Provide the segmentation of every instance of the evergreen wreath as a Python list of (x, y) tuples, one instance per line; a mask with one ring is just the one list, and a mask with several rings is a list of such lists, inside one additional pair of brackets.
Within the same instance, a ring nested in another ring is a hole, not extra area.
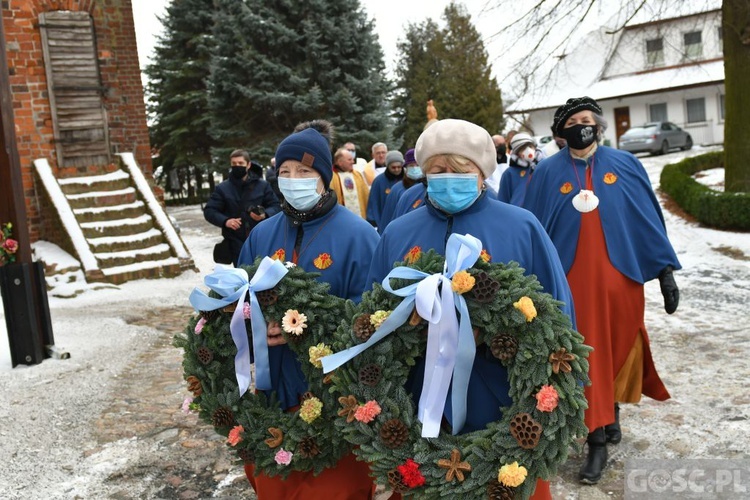
[[(330, 378), (324, 378), (317, 359), (331, 352), (326, 343), (330, 343), (342, 316), (345, 300), (327, 293), (330, 285), (316, 281), (317, 273), (308, 273), (301, 268), (287, 263), (288, 272), (272, 289), (256, 293), (266, 322), (279, 322), (291, 350), (296, 354), (309, 387), (295, 412), (283, 411), (274, 391), (269, 398), (262, 392), (254, 393), (253, 386), (240, 398), (234, 362), (237, 351), (230, 332), (230, 321), (237, 303), (212, 311), (202, 311), (190, 319), (184, 332), (174, 337), (174, 345), (184, 350), (183, 367), (185, 379), (194, 398), (190, 408), (199, 410), (200, 419), (214, 426), (217, 433), (227, 437), (228, 444), (243, 462), (255, 464), (256, 472), (285, 477), (292, 471), (313, 471), (316, 475), (326, 468), (334, 466), (351, 447), (331, 424), (338, 410), (338, 402), (330, 390)], [(254, 265), (242, 267), (252, 279), (260, 264), (257, 260)], [(245, 326), (250, 337), (249, 304), (245, 302)], [(222, 298), (215, 292), (210, 290), (209, 297)]]
[[(471, 268), (453, 276), (452, 286), (466, 300), (475, 336), (507, 369), (513, 405), (503, 409), (503, 419), (491, 423), (484, 429), (455, 436), (442, 430), (437, 438), (421, 438), (422, 426), (417, 417), (416, 405), (404, 385), (416, 359), (425, 353), (427, 324), (414, 310), (410, 320), (381, 340), (332, 372), (335, 391), (341, 394), (336, 425), (347, 440), (355, 446), (354, 453), (369, 463), (378, 481), (407, 496), (418, 498), (528, 498), (533, 491), (537, 478), (550, 479), (567, 457), (571, 446), (579, 448), (576, 438), (588, 435), (583, 413), (587, 406), (583, 386), (589, 382), (587, 357), (591, 348), (583, 344), (583, 337), (572, 328), (570, 320), (560, 309), (561, 303), (543, 291), (535, 276), (526, 276), (517, 264), (487, 263), (480, 257)], [(359, 307), (347, 306), (348, 323), (340, 325), (333, 348), (337, 352), (366, 341), (402, 299), (375, 283), (373, 290), (365, 293)], [(431, 249), (406, 265), (429, 274), (442, 272), (445, 259)], [(414, 283), (402, 279), (391, 279), (393, 290)]]

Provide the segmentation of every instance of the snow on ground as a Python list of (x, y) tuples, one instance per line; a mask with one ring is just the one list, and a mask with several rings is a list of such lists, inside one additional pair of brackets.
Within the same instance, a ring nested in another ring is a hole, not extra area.
[[(16, 491), (21, 487), (50, 492), (47, 498), (66, 498), (60, 485), (70, 481), (71, 464), (80, 464), (83, 451), (95, 447), (87, 426), (117, 395), (110, 392), (128, 363), (145, 352), (159, 334), (155, 329), (126, 322), (133, 310), (167, 307), (186, 307), (189, 294), (214, 267), (211, 257), (213, 245), (219, 241), (219, 230), (205, 223), (198, 206), (170, 208), (168, 212), (180, 225), (180, 234), (201, 272), (188, 271), (173, 279), (141, 280), (106, 289), (89, 290), (71, 299), (49, 297), (56, 345), (72, 354), (69, 360), (48, 359), (38, 365), (11, 369), (5, 319), (0, 312), (0, 465), (0, 491)], [(750, 303), (750, 234), (711, 230), (665, 211), (669, 235), (684, 268), (675, 274), (682, 295), (677, 314), (665, 315), (657, 280), (646, 285), (647, 312), (646, 319), (655, 361), (674, 399), (662, 404), (647, 399), (622, 411), (625, 437), (610, 459), (616, 462), (626, 457), (659, 458), (707, 457), (712, 458), (750, 458), (750, 401), (745, 384), (750, 374), (750, 316), (746, 304)], [(656, 189), (663, 165), (712, 149), (699, 148), (658, 157), (640, 157)], [(571, 485), (558, 483), (552, 491), (568, 498), (580, 498)], [(94, 482), (107, 475), (92, 471), (85, 480)], [(613, 481), (610, 493), (619, 498), (623, 488)], [(128, 446), (117, 451), (128, 454)], [(44, 245), (35, 250), (44, 253)]]

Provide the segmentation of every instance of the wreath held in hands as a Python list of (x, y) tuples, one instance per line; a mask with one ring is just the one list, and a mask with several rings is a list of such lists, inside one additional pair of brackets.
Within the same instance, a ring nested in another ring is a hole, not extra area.
[[(542, 291), (535, 276), (526, 276), (517, 264), (488, 263), (480, 258), (481, 242), (470, 236), (451, 235), (446, 251), (447, 260), (432, 250), (422, 255), (407, 267), (396, 267), (384, 282), (365, 294), (358, 309), (348, 311), (349, 324), (340, 325), (333, 348), (336, 353), (323, 359), (324, 371), (332, 371), (335, 392), (340, 393), (336, 424), (360, 458), (370, 463), (377, 480), (404, 494), (418, 498), (459, 498), (463, 497), (526, 498), (532, 494), (537, 478), (549, 479), (566, 459), (571, 445), (588, 432), (584, 424), (585, 399), (582, 386), (588, 382), (588, 348), (560, 308), (561, 303)], [(488, 424), (484, 429), (454, 436), (440, 428), (445, 398), (445, 379), (453, 386), (453, 428), (459, 428), (463, 419), (459, 392), (461, 383), (468, 384), (466, 361), (459, 360), (468, 350), (481, 356), (477, 344), (507, 370), (512, 406), (502, 409), (502, 419)], [(425, 381), (418, 406), (404, 386), (411, 371), (421, 356), (426, 358)], [(454, 366), (442, 353), (455, 350)]]

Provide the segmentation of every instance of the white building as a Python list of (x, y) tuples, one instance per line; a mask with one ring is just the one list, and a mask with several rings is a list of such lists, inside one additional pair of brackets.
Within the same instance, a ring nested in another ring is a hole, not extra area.
[(614, 147), (618, 139), (629, 127), (652, 121), (671, 121), (689, 132), (695, 144), (714, 144), (724, 142), (724, 65), (722, 49), (721, 9), (714, 9), (702, 12), (629, 24), (617, 31), (604, 27), (589, 33), (575, 49), (560, 59), (547, 82), (533, 92), (524, 95), (508, 107), (507, 112), (537, 135), (549, 134), (555, 110), (570, 97), (591, 96), (601, 105), (609, 126), (604, 138)]

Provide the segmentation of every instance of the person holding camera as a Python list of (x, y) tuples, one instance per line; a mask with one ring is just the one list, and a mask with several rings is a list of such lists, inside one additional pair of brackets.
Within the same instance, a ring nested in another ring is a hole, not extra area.
[(212, 194), (204, 209), (204, 216), (207, 221), (216, 226), (222, 228), (223, 241), (214, 247), (214, 262), (219, 263), (236, 265), (242, 246), (251, 230), (261, 221), (281, 211), (280, 204), (270, 185), (262, 177), (262, 166), (251, 161), (248, 152), (243, 150), (235, 150), (230, 155), (230, 177), (218, 185)]

